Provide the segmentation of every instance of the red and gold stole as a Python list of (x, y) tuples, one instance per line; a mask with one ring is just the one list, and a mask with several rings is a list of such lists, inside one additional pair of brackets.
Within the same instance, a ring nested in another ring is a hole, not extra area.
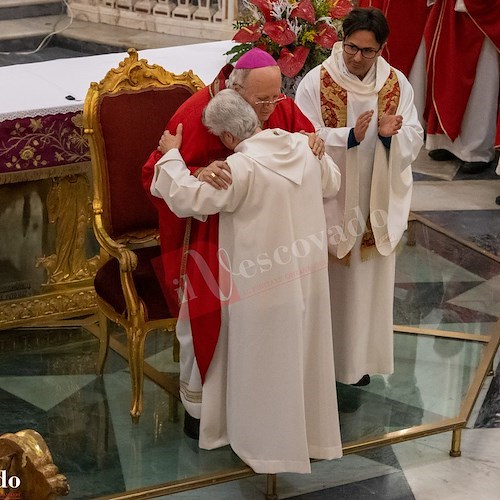
[[(335, 82), (323, 65), (320, 72), (320, 101), (322, 117), (324, 123), (326, 127), (339, 128), (347, 126), (347, 90)], [(389, 110), (392, 105), (398, 106), (400, 97), (400, 85), (395, 71), (391, 67), (389, 76), (378, 94), (378, 119)], [(375, 250), (375, 240), (371, 225), (370, 217), (368, 216), (361, 244), (361, 256), (362, 260), (368, 260)], [(341, 261), (347, 265), (350, 263), (350, 251)]]

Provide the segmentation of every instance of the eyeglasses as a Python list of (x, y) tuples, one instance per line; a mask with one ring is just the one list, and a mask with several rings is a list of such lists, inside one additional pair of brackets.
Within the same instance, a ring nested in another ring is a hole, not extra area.
[(285, 95), (273, 100), (259, 100), (254, 102), (255, 105), (275, 105), (279, 102), (284, 100), (287, 98), (286, 95)]
[(380, 51), (381, 47), (380, 48), (376, 50), (372, 48), (360, 48), (353, 44), (351, 44), (343, 43), (343, 51), (349, 55), (355, 55), (360, 51), (362, 56), (365, 58), (369, 59), (373, 59), (379, 51)]

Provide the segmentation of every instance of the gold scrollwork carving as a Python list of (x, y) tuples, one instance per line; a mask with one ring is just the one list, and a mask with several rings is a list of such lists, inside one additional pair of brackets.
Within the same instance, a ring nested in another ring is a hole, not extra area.
[(56, 293), (47, 294), (21, 300), (9, 301), (0, 302), (0, 328), (15, 326), (19, 323), (26, 323), (30, 321), (54, 315), (70, 315), (71, 313), (90, 312), (94, 311), (97, 307), (95, 290), (91, 287), (77, 290), (69, 289)]
[(139, 61), (138, 52), (132, 48), (127, 50), (129, 55), (125, 60), (120, 62), (118, 68), (113, 68), (106, 74), (105, 78), (98, 83), (92, 81), (91, 88), (95, 91), (113, 93), (129, 89), (134, 90), (138, 88), (143, 89), (151, 86), (159, 88), (166, 85), (182, 84), (197, 90), (204, 87), (203, 82), (190, 70), (178, 75), (174, 74), (155, 64), (150, 66), (144, 58)]

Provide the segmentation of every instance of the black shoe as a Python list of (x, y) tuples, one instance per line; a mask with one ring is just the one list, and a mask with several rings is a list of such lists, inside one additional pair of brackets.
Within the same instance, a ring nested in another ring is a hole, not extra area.
[(337, 390), (337, 394), (338, 408), (341, 413), (353, 413), (357, 411), (360, 407), (362, 403), (361, 397), (363, 391), (353, 388), (352, 385), (345, 385), (337, 382), (336, 386)]
[(462, 162), (461, 165), (460, 169), (460, 173), (471, 174), (477, 174), (482, 172), (488, 168), (491, 164), (491, 162)]
[(428, 154), (431, 159), (437, 161), (452, 161), (457, 159), (457, 158), (454, 154), (449, 151), (445, 149), (436, 149), (435, 150), (431, 150)]
[(497, 196), (495, 201), (497, 205), (500, 205), (500, 196)]
[(356, 383), (350, 385), (355, 386), (366, 386), (370, 384), (371, 380), (370, 375), (366, 374)]
[(185, 411), (184, 418), (184, 428), (183, 428), (185, 435), (191, 438), (198, 440), (199, 438), (200, 419), (195, 418), (190, 415), (187, 411)]

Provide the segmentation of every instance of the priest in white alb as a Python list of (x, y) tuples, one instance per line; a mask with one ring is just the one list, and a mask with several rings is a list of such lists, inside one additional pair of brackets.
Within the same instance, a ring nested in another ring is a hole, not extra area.
[(370, 374), (389, 374), (393, 372), (393, 301), (395, 270), (395, 251), (407, 226), (412, 190), (412, 164), (422, 147), (423, 133), (413, 101), (413, 91), (405, 76), (386, 62), (380, 55), (389, 34), (389, 27), (381, 10), (370, 8), (355, 8), (343, 21), (344, 40), (334, 45), (331, 55), (323, 64), (310, 71), (299, 84), (295, 101), (316, 128), (319, 135), (325, 142), (325, 149), (341, 169), (342, 184), (339, 196), (325, 203), (329, 240), (329, 267), (335, 364), (337, 381), (347, 384), (364, 385), (370, 383)]
[[(222, 302), (222, 325), (213, 359), (206, 374), (201, 405), (199, 446), (208, 450), (230, 444), (237, 455), (257, 473), (310, 472), (310, 458), (331, 459), (342, 456), (335, 383), (327, 262), (327, 240), (323, 198), (334, 196), (339, 190), (340, 175), (336, 164), (326, 154), (320, 159), (311, 152), (306, 135), (275, 129), (261, 130), (258, 118), (251, 106), (236, 91), (225, 89), (212, 98), (204, 111), (204, 123), (234, 154), (227, 158), (233, 182), (224, 190), (218, 190), (190, 175), (178, 150), (181, 144), (182, 124), (178, 128), (175, 136), (165, 132), (160, 142), (162, 151), (167, 151), (156, 164), (151, 190), (152, 195), (163, 198), (177, 216), (202, 218), (219, 212), (219, 274), (221, 289), (213, 292), (219, 294)], [(179, 317), (178, 330), (189, 329), (188, 317), (183, 312), (189, 301), (189, 282), (186, 287)]]

